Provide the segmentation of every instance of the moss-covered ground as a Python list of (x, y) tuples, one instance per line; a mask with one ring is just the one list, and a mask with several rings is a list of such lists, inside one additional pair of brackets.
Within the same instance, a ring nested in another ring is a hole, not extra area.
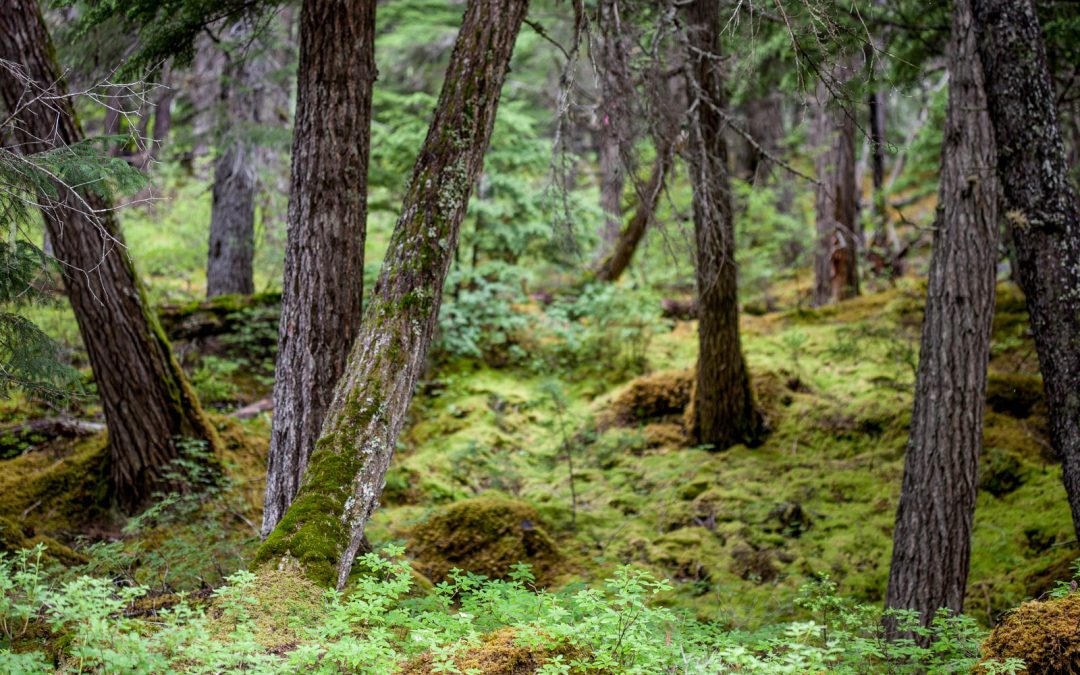
[[(373, 543), (400, 541), (418, 553), (417, 568), (438, 576), (453, 566), (469, 567), (468, 552), (454, 547), (452, 561), (432, 561), (440, 549), (430, 533), (480, 518), (507, 517), (491, 530), (517, 539), (498, 551), (529, 551), (528, 541), (543, 536), (543, 581), (553, 587), (596, 582), (624, 562), (640, 565), (676, 583), (662, 601), (731, 625), (750, 627), (799, 616), (792, 599), (808, 578), (828, 573), (846, 595), (871, 602), (883, 599), (910, 410), (924, 285), (906, 279), (896, 287), (824, 309), (795, 308), (743, 318), (744, 348), (770, 432), (762, 445), (717, 451), (689, 445), (681, 429), (682, 387), (697, 355), (694, 322), (672, 321), (649, 344), (646, 370), (637, 381), (591, 361), (560, 369), (495, 368), (476, 360), (439, 361), (419, 387), (369, 538)], [(86, 542), (120, 542), (163, 590), (198, 589), (245, 565), (254, 548), (269, 427), (266, 413), (247, 421), (215, 417), (226, 443), (231, 479), (224, 497), (191, 522), (168, 521), (125, 533), (104, 492), (105, 440), (102, 435), (42, 443), (0, 463), (0, 517), (19, 528), (22, 541), (44, 536), (86, 550)], [(1007, 283), (1000, 284), (967, 609), (988, 626), (1007, 609), (1048, 590), (1077, 554), (1058, 466), (1050, 454), (1036, 358), (1019, 292)], [(0, 406), (5, 424), (49, 413), (36, 404), (11, 399)], [(216, 551), (201, 569), (178, 566), (174, 561), (209, 549)], [(247, 382), (237, 405), (268, 391), (268, 384)], [(470, 504), (491, 504), (491, 498), (506, 498), (513, 507), (467, 512)], [(94, 405), (84, 402), (78, 413), (94, 416)], [(169, 579), (154, 554), (169, 561)], [(213, 547), (201, 539), (211, 527)], [(476, 561), (491, 562), (489, 548)]]

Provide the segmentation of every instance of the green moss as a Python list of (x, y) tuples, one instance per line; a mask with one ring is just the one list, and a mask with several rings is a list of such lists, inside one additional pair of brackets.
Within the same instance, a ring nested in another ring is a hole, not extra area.
[(506, 578), (515, 563), (531, 563), (538, 585), (545, 586), (552, 581), (562, 556), (553, 540), (547, 534), (536, 510), (523, 502), (497, 497), (480, 497), (457, 502), (436, 512), (409, 532), (409, 549), (415, 557), (417, 568), (435, 582), (444, 580), (451, 569), (456, 568), (494, 578)]
[(334, 447), (336, 436), (330, 435), (321, 439), (309, 462), (303, 484), (283, 518), (257, 551), (253, 563), (253, 569), (293, 558), (301, 564), (307, 577), (322, 587), (331, 587), (336, 583), (338, 561), (350, 534), (341, 517), (351, 492), (352, 480), (358, 468), (358, 461), (352, 453), (343, 453)]
[[(269, 566), (259, 569), (255, 581), (245, 593), (244, 602), (245, 617), (244, 628), (250, 630), (253, 640), (268, 650), (289, 649), (305, 635), (305, 629), (315, 625), (325, 617), (323, 589), (305, 576), (300, 569), (286, 566), (280, 569)], [(211, 637), (221, 640), (227, 640), (232, 637), (239, 625), (238, 616), (221, 611), (219, 601), (210, 606), (208, 614), (212, 618), (208, 626)]]
[(108, 459), (107, 442), (105, 433), (79, 439), (60, 439), (13, 459), (0, 461), (0, 516), (21, 519), (37, 531), (50, 532), (75, 530), (85, 524), (107, 520), (109, 507), (107, 463)]
[(1080, 672), (1080, 594), (1073, 593), (1061, 599), (1028, 602), (1013, 610), (993, 631), (982, 646), (983, 660), (974, 672), (987, 673), (984, 664), (989, 659), (1017, 658), (1024, 660), (1024, 672), (1030, 675), (1048, 675)]

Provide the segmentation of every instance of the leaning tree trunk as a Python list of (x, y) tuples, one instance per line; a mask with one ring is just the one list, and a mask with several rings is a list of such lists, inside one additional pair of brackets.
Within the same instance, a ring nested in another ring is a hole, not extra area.
[(655, 211), (665, 187), (667, 177), (673, 161), (673, 147), (669, 144), (657, 148), (657, 155), (650, 177), (644, 186), (638, 186), (638, 201), (630, 219), (612, 244), (612, 251), (601, 260), (596, 269), (596, 278), (601, 281), (608, 282), (616, 281), (629, 266), (635, 252), (655, 215)]
[(688, 417), (690, 431), (698, 441), (720, 451), (736, 443), (754, 441), (763, 429), (761, 417), (755, 405), (740, 342), (732, 198), (727, 165), (728, 157), (724, 136), (723, 109), (725, 101), (720, 48), (722, 23), (718, 4), (711, 0), (694, 0), (685, 9), (688, 46), (686, 68), (690, 107), (688, 154), (691, 173), (697, 264), (699, 354), (693, 400)]
[[(85, 190), (74, 191), (57, 184), (59, 208), (45, 210), (45, 222), (56, 257), (61, 263), (65, 284), (94, 373), (98, 393), (108, 422), (111, 476), (117, 499), (127, 508), (139, 507), (166, 483), (162, 470), (182, 454), (176, 440), (190, 437), (208, 442), (212, 450), (217, 450), (217, 437), (185, 378), (152, 311), (148, 307), (139, 281), (125, 247), (116, 218), (103, 198)], [(8, 0), (0, 8), (0, 58), (20, 65), (35, 85), (63, 95), (61, 75), (52, 57), (52, 46), (35, 0)], [(83, 137), (69, 98), (58, 97), (46, 102), (37, 99), (18, 112), (16, 139), (23, 153), (30, 154), (79, 143)], [(28, 88), (6, 68), (0, 68), (0, 95), (10, 111), (27, 102)]]
[(912, 418), (896, 524), (886, 603), (888, 607), (918, 610), (923, 624), (928, 626), (939, 607), (961, 612), (969, 567), (972, 524), (977, 494), (989, 347), (994, 304), (998, 233), (997, 213), (998, 183), (993, 170), (995, 158), (994, 134), (987, 114), (982, 72), (976, 52), (970, 0), (956, 0), (949, 54), (949, 95), (942, 156), (938, 218), (935, 230)]
[(253, 273), (255, 208), (257, 188), (257, 151), (253, 137), (254, 128), (261, 122), (266, 74), (265, 55), (258, 53), (259, 46), (246, 44), (254, 40), (252, 19), (242, 19), (234, 24), (229, 31), (230, 53), (227, 54), (222, 86), (223, 111), (219, 132), (220, 153), (215, 162), (207, 269), (207, 298), (228, 294), (252, 294), (254, 290)]
[(1017, 279), (1026, 297), (1049, 409), (1051, 443), (1063, 463), (1063, 477), (1077, 534), (1080, 538), (1080, 217), (1057, 121), (1055, 98), (1048, 69), (1042, 34), (1031, 0), (973, 0), (978, 47), (985, 76), (990, 116), (998, 142), (997, 166), (1003, 197), (1004, 217), (1009, 226), (1017, 260)]
[(341, 376), (361, 322), (372, 88), (377, 74), (374, 61), (375, 0), (306, 0), (301, 8), (299, 73), (283, 294), (274, 393), (274, 407), (263, 521), (263, 537), (269, 535), (294, 499), (317, 439), (337, 381)]
[(471, 0), (468, 4), (426, 140), (420, 150), (383, 266), (344, 374), (335, 391), (318, 444), (295, 500), (256, 555), (256, 564), (291, 556), (302, 562), (309, 577), (322, 584), (344, 586), (363, 539), (365, 526), (378, 504), (388, 466), (435, 329), (442, 293), (473, 183), (480, 172), (513, 47), (528, 6), (527, 0)]
[[(858, 295), (857, 251), (858, 245), (857, 206), (858, 195), (855, 178), (855, 125), (852, 116), (840, 106), (823, 81), (818, 87), (814, 133), (815, 140), (819, 147), (815, 163), (818, 182), (815, 206), (818, 239), (815, 260), (815, 274), (814, 303), (820, 305), (832, 303)], [(831, 86), (840, 86), (840, 78), (835, 78)], [(835, 72), (840, 72), (842, 67), (838, 66)]]

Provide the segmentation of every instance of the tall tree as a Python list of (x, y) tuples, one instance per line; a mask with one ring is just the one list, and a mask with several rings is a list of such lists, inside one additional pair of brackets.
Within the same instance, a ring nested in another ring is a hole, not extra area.
[(837, 65), (833, 75), (821, 78), (815, 100), (816, 111), (812, 136), (818, 149), (815, 164), (818, 182), (815, 204), (818, 243), (815, 258), (815, 272), (814, 303), (819, 305), (833, 303), (859, 294), (857, 263), (858, 235), (857, 217), (858, 199), (855, 162), (855, 124), (851, 114), (839, 104), (837, 93), (846, 80), (847, 65)]
[(361, 321), (372, 88), (377, 74), (374, 59), (375, 0), (305, 0), (300, 16), (300, 57), (293, 141), (293, 160), (282, 306), (274, 391), (274, 405), (262, 535), (272, 532), (295, 496), (317, 439), (337, 381), (342, 374)]
[(699, 356), (689, 428), (698, 440), (720, 450), (740, 442), (752, 441), (762, 433), (762, 419), (755, 405), (740, 340), (733, 212), (723, 114), (725, 99), (721, 59), (721, 40), (722, 26), (719, 4), (710, 0), (695, 0), (684, 7), (688, 43), (686, 68), (689, 105), (689, 127), (688, 152), (691, 175), (696, 253), (696, 273), (699, 308)]
[(226, 294), (250, 294), (254, 292), (253, 271), (255, 211), (257, 183), (257, 150), (252, 134), (256, 125), (260, 123), (264, 107), (263, 94), (267, 74), (266, 61), (258, 46), (252, 19), (246, 17), (230, 26), (227, 36), (226, 62), (222, 79), (218, 156), (215, 160), (207, 268), (207, 296), (211, 298)]
[(1080, 217), (1060, 132), (1042, 32), (1031, 0), (973, 0), (978, 52), (985, 75), (990, 116), (998, 141), (997, 167), (1002, 189), (1002, 206), (1016, 254), (1017, 280), (1026, 298), (1049, 409), (1051, 444), (1063, 462), (1063, 476), (1076, 531), (1080, 537)]
[(499, 98), (516, 39), (527, 10), (528, 0), (469, 0), (428, 133), (418, 155), (389, 247), (345, 372), (337, 386), (319, 441), (295, 500), (256, 555), (256, 563), (291, 555), (304, 565), (308, 576), (322, 584), (344, 586), (355, 558), (363, 542), (365, 528), (378, 503), (394, 448), (435, 330), (443, 289), (473, 185), (482, 168), (484, 153), (490, 139)]
[(940, 607), (961, 612), (969, 568), (971, 535), (978, 485), (978, 464), (981, 450), (989, 348), (994, 305), (998, 234), (997, 208), (998, 184), (993, 168), (995, 155), (994, 133), (987, 115), (982, 68), (978, 59), (970, 0), (957, 0), (953, 8), (952, 37), (948, 50), (949, 94), (941, 157), (938, 216), (936, 221), (916, 383), (916, 392), (897, 516), (886, 603), (888, 607), (918, 610), (926, 626)]
[[(66, 289), (94, 372), (97, 389), (108, 423), (111, 475), (117, 499), (129, 509), (139, 506), (164, 484), (163, 469), (182, 454), (177, 439), (186, 437), (206, 441), (216, 450), (217, 436), (204, 414), (147, 302), (123, 241), (119, 226), (105, 199), (95, 192), (56, 184), (58, 207), (43, 212), (56, 258), (61, 261)], [(0, 98), (17, 117), (15, 140), (21, 153), (28, 154), (72, 146), (84, 140), (70, 99), (62, 96), (64, 87), (37, 1), (33, 0), (7, 0), (0, 8), (0, 58), (20, 65), (30, 82), (23, 81), (9, 69), (0, 69)], [(61, 96), (34, 96), (41, 91)]]

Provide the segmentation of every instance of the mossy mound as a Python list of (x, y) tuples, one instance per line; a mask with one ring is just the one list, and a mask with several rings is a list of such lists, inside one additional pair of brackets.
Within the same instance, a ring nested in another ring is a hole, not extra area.
[[(561, 655), (566, 662), (582, 657), (581, 649), (569, 645), (543, 646), (521, 643), (518, 637), (518, 629), (504, 628), (481, 637), (477, 643), (455, 656), (452, 660), (459, 672), (481, 675), (530, 675), (537, 672), (554, 658)], [(424, 675), (437, 672), (444, 672), (445, 668), (435, 662), (430, 653), (408, 661), (398, 672), (402, 675)], [(578, 669), (572, 669), (566, 672), (574, 673), (585, 672)]]
[[(1063, 598), (1051, 600), (1026, 602), (1010, 613), (992, 632), (982, 645), (983, 660), (1014, 658), (1023, 659), (1027, 675), (1071, 674), (1080, 673), (1080, 594), (1074, 593)], [(984, 667), (979, 667), (976, 672), (988, 672)]]
[(649, 420), (679, 419), (690, 402), (694, 379), (694, 370), (679, 370), (658, 372), (632, 380), (627, 386), (612, 402), (611, 410), (615, 423), (622, 425), (632, 425)]
[(246, 626), (252, 630), (253, 640), (269, 650), (288, 650), (295, 647), (305, 627), (313, 626), (325, 618), (323, 601), (324, 590), (308, 579), (297, 566), (278, 568), (268, 565), (258, 570), (256, 578), (239, 602), (246, 617), (241, 617), (231, 611), (223, 611), (220, 600), (215, 600), (209, 612), (211, 618), (210, 631), (213, 636), (222, 639), (226, 638), (235, 631), (243, 618), (247, 620)]
[(100, 523), (108, 518), (107, 443), (105, 433), (79, 439), (59, 439), (13, 459), (0, 461), (0, 516), (17, 519), (34, 531), (51, 533), (72, 531), (91, 523)]
[(46, 546), (42, 557), (44, 561), (59, 563), (67, 568), (87, 563), (86, 557), (49, 536), (34, 534), (32, 530), (29, 531), (12, 518), (0, 517), (0, 553), (12, 553), (25, 549), (31, 549), (40, 544)]
[(530, 563), (538, 586), (546, 586), (551, 582), (557, 565), (562, 557), (555, 543), (544, 530), (537, 513), (532, 507), (522, 502), (498, 497), (479, 497), (456, 502), (442, 509), (410, 531), (408, 548), (415, 556), (417, 568), (436, 583), (446, 579), (451, 569), (456, 568), (494, 578), (506, 578), (515, 563)]

